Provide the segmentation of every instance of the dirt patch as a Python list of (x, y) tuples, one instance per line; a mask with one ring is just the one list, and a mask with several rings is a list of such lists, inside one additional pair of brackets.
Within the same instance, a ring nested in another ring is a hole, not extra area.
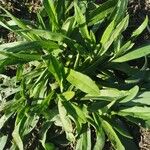
[(150, 130), (148, 129), (141, 128), (140, 130), (141, 132), (141, 139), (139, 145), (140, 149), (143, 150), (150, 150)]

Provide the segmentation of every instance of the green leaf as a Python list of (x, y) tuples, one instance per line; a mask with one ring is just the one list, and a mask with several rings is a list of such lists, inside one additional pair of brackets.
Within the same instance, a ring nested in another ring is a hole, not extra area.
[(15, 60), (26, 61), (28, 62), (36, 60), (41, 60), (41, 55), (37, 54), (33, 54), (19, 53), (12, 53), (8, 52), (0, 51), (0, 54), (7, 57)]
[(126, 95), (127, 92), (123, 90), (119, 90), (114, 88), (104, 88), (106, 89), (102, 89), (101, 92), (100, 97), (106, 97), (107, 98), (108, 96), (109, 100), (108, 98), (109, 101), (113, 100), (117, 99), (115, 100), (122, 98), (126, 96), (127, 94)]
[(136, 37), (142, 33), (148, 24), (148, 17), (147, 15), (143, 23), (132, 33), (131, 37)]
[(90, 39), (90, 37), (86, 23), (86, 22), (85, 18), (81, 11), (76, 2), (74, 3), (75, 13), (76, 20), (79, 25), (80, 30), (82, 35), (85, 39)]
[[(47, 83), (44, 78), (44, 81), (42, 81), (35, 86), (32, 90), (29, 91), (31, 92), (30, 96), (36, 99), (37, 97), (37, 100), (40, 96), (41, 100), (43, 98), (45, 98), (47, 88), (46, 85)], [(31, 103), (36, 104), (38, 103), (38, 101), (34, 101)], [(39, 101), (43, 102), (40, 100), (39, 100)]]
[(105, 143), (105, 137), (104, 132), (102, 128), (101, 128), (97, 131), (96, 132), (96, 142), (94, 146), (93, 150), (103, 150)]
[[(0, 106), (0, 111), (5, 111), (7, 112), (3, 115), (7, 115), (3, 117), (2, 115), (3, 118), (0, 119), (2, 119), (2, 122), (0, 122), (0, 126), (2, 126), (4, 122), (3, 121), (6, 121), (6, 117), (8, 120), (7, 116), (8, 118), (10, 114), (14, 114), (14, 111), (15, 113), (17, 109), (19, 109), (22, 104), (24, 100), (23, 98), (17, 99), (14, 98), (14, 99), (4, 103), (3, 105), (3, 102)], [(11, 109), (11, 113), (10, 111)], [(8, 115), (7, 113), (8, 111)]]
[(114, 8), (113, 14), (114, 12), (114, 16), (115, 24), (118, 24), (124, 17), (126, 13), (128, 2), (128, 0), (125, 0), (121, 1), (123, 0), (118, 0), (118, 2), (116, 8), (115, 10)]
[(7, 142), (8, 136), (4, 136), (0, 137), (0, 150), (3, 150)]
[(17, 81), (21, 80), (23, 75), (24, 68), (23, 64), (19, 64), (17, 67), (16, 78)]
[(53, 143), (48, 142), (50, 143), (45, 143), (45, 150), (56, 150), (56, 148)]
[(37, 41), (38, 44), (36, 45), (38, 45), (42, 48), (46, 49), (50, 49), (51, 51), (47, 51), (50, 52), (52, 51), (52, 49), (59, 49), (59, 45), (56, 43), (52, 41), (48, 40), (41, 40)]
[[(24, 30), (26, 29), (30, 29), (29, 28), (25, 23), (20, 20), (22, 19), (19, 19), (14, 16), (10, 13), (4, 8), (1, 6), (0, 5), (0, 9), (1, 9), (6, 12), (6, 13), (12, 20), (13, 21), (14, 21), (17, 26)], [(27, 39), (36, 39), (36, 37), (31, 34), (23, 34), (25, 33), (21, 34), (23, 33), (20, 34), (24, 37), (27, 37)], [(4, 27), (11, 31), (18, 33), (16, 30), (14, 30), (10, 27), (4, 24), (1, 24), (3, 26), (4, 25)]]
[(103, 120), (102, 121), (102, 126), (109, 139), (113, 145), (116, 150), (125, 150), (125, 149), (120, 140), (113, 128), (107, 121)]
[(67, 91), (63, 93), (62, 94), (66, 100), (70, 100), (75, 96), (75, 92), (71, 91)]
[(47, 121), (54, 122), (57, 120), (58, 117), (60, 121), (59, 113), (57, 107), (53, 107), (53, 108), (48, 110), (48, 109), (43, 110), (42, 113), (42, 114)]
[(109, 15), (113, 10), (116, 4), (117, 0), (109, 0), (104, 3), (100, 5), (98, 5), (100, 6), (89, 13), (91, 14), (88, 14), (87, 18), (87, 22), (89, 26), (90, 26), (97, 23)]
[(46, 146), (46, 142), (45, 144), (46, 141), (47, 136), (46, 138), (47, 135), (47, 132), (49, 128), (50, 128), (52, 123), (50, 122), (45, 122), (41, 130), (40, 131), (39, 135), (41, 136), (41, 140), (40, 141), (44, 149), (47, 150)]
[(133, 139), (133, 137), (132, 137), (124, 123), (120, 120), (118, 119), (111, 121), (111, 124), (115, 130), (119, 132), (122, 136), (128, 138), (129, 139)]
[(57, 49), (59, 48), (58, 44), (49, 40), (40, 40), (36, 41), (26, 41), (16, 42), (1, 44), (0, 47), (0, 51), (5, 51), (17, 53), (15, 52), (23, 52), (21, 51), (27, 52), (34, 51), (32, 50), (40, 52), (43, 49), (41, 48), (50, 49)]
[(38, 41), (29, 41), (17, 42), (7, 43), (0, 45), (0, 51), (4, 51), (11, 52), (15, 53), (25, 51), (23, 52), (28, 52), (28, 53), (34, 50), (34, 51), (41, 52), (42, 50), (42, 48), (49, 49), (58, 49), (59, 47), (57, 43), (47, 40), (40, 40)]
[(45, 80), (46, 76), (47, 76), (48, 72), (47, 68), (42, 71), (41, 72), (39, 75), (39, 76), (36, 80), (36, 81), (33, 85), (33, 87), (37, 85), (36, 84), (40, 83), (41, 81)]
[(15, 127), (15, 128), (12, 134), (15, 144), (18, 146), (19, 150), (24, 150), (23, 146), (23, 142), (20, 136), (19, 132), (20, 124), (22, 122), (18, 123)]
[(146, 120), (145, 122), (145, 126), (143, 126), (149, 129), (150, 127), (150, 120)]
[[(20, 109), (18, 109), (18, 110), (15, 122), (15, 126), (18, 126), (16, 125), (20, 123), (20, 127), (22, 123), (23, 124), (24, 124), (24, 120), (27, 118), (26, 115), (27, 111), (28, 113), (29, 107), (26, 106)], [(21, 128), (22, 130), (22, 127)]]
[(150, 105), (150, 91), (146, 91), (142, 93), (138, 95), (139, 96), (134, 99), (131, 101), (137, 103), (137, 106), (139, 104)]
[(54, 91), (50, 91), (52, 92), (48, 93), (47, 97), (42, 101), (41, 106), (43, 108), (39, 109), (42, 111), (45, 107), (45, 111), (49, 106), (51, 101), (54, 95)]
[[(75, 111), (73, 112), (76, 112), (77, 117), (80, 123), (86, 123), (86, 117), (83, 110), (77, 105), (76, 105), (72, 103), (73, 104), (70, 103), (73, 109), (71, 109)], [(71, 112), (70, 114), (72, 114)], [(74, 116), (74, 118), (75, 118), (75, 117)]]
[(6, 12), (6, 13), (18, 26), (23, 29), (27, 29), (27, 26), (22, 22), (21, 21), (21, 20), (15, 17), (5, 9), (1, 6), (0, 5), (0, 9), (1, 9)]
[(48, 40), (57, 41), (63, 41), (66, 37), (67, 39), (67, 37), (60, 33), (55, 32), (51, 32), (47, 30), (33, 29), (29, 29), (31, 30), (20, 30), (20, 32), (25, 33), (31, 33), (38, 36)]
[(89, 94), (92, 95), (100, 95), (100, 91), (99, 89), (93, 80), (89, 77), (88, 76), (74, 70), (70, 69), (66, 69), (65, 71), (67, 75), (67, 78), (68, 82), (69, 82), (77, 88), (84, 92)]
[(76, 24), (75, 17), (73, 16), (71, 17), (70, 17), (64, 22), (62, 26), (62, 30), (66, 31), (68, 36), (70, 35), (75, 27), (75, 22)]
[(64, 20), (65, 16), (66, 18), (65, 13), (65, 4), (66, 4), (65, 0), (58, 0), (56, 9), (58, 17), (58, 21)]
[(114, 57), (115, 58), (116, 58), (122, 55), (128, 51), (133, 47), (135, 43), (133, 43), (130, 41), (126, 42), (119, 50), (119, 52), (118, 50)]
[(112, 62), (124, 62), (136, 59), (140, 58), (149, 54), (150, 54), (150, 45), (146, 45), (148, 46), (144, 46), (135, 50), (132, 51), (118, 58), (113, 60)]
[(84, 132), (83, 130), (83, 134), (82, 132), (81, 135), (80, 135), (78, 140), (77, 138), (77, 141), (76, 148), (74, 149), (79, 150), (91, 150), (91, 132), (90, 128), (86, 128)]
[(23, 126), (20, 131), (21, 133), (22, 131), (22, 136), (24, 136), (31, 132), (35, 127), (39, 120), (39, 117), (36, 115), (30, 116), (32, 115), (27, 115), (26, 121), (24, 122)]
[(4, 24), (1, 20), (0, 22), (0, 26), (1, 26), (10, 31), (15, 32), (14, 30), (5, 23)]
[(111, 45), (115, 40), (117, 37), (118, 39), (119, 34), (120, 36), (123, 31), (124, 31), (128, 24), (129, 19), (129, 15), (127, 15), (116, 27), (113, 31), (110, 37), (109, 38), (109, 39), (102, 48), (100, 52), (101, 55), (105, 54), (105, 53)]
[[(25, 48), (26, 44), (26, 43), (30, 43), (29, 46), (31, 46), (29, 48), (33, 47), (30, 45), (30, 44), (34, 44), (31, 42), (25, 42), (20, 41), (16, 42), (6, 43), (0, 45), (0, 51), (7, 50), (13, 52), (19, 52), (20, 51), (20, 49)], [(19, 48), (19, 51), (17, 50), (16, 50), (18, 46), (22, 48)], [(24, 45), (25, 43), (25, 47)]]
[[(125, 83), (128, 84), (133, 84), (134, 85), (142, 82), (143, 81), (147, 82), (149, 77), (149, 75), (148, 70), (142, 71), (144, 70), (139, 70), (138, 72), (138, 70), (133, 73), (135, 74), (131, 74), (130, 77), (125, 80)], [(133, 71), (133, 68), (132, 69)]]
[[(68, 45), (70, 47), (76, 52), (77, 50), (79, 51), (80, 49), (78, 48), (82, 48), (83, 49), (84, 47), (80, 45), (74, 40), (66, 36), (61, 33), (53, 32), (48, 31), (48, 30), (32, 29), (30, 30), (21, 30), (17, 32), (27, 33), (31, 33), (44, 39), (47, 39), (49, 42), (49, 40), (58, 42), (62, 42), (62, 41)], [(43, 43), (42, 46), (44, 45)]]
[(41, 26), (42, 29), (46, 29), (46, 27), (43, 19), (40, 13), (37, 12), (38, 24), (39, 22), (40, 26), (39, 29)]
[(70, 119), (67, 115), (67, 114), (66, 110), (61, 101), (60, 99), (58, 102), (58, 108), (61, 121), (63, 126), (62, 126), (66, 133), (66, 138), (70, 141), (74, 141), (75, 139), (74, 135), (73, 134), (73, 129), (72, 124)]
[(120, 103), (125, 103), (130, 101), (137, 95), (139, 91), (139, 88), (140, 87), (136, 86), (134, 87), (128, 91), (127, 92), (128, 95), (122, 100), (121, 99)]
[(96, 43), (96, 37), (93, 31), (91, 29), (90, 32), (90, 37), (93, 43)]
[(86, 122), (86, 117), (84, 112), (79, 106), (75, 104), (70, 102), (71, 101), (67, 101), (63, 95), (58, 95), (60, 100), (62, 101), (62, 104), (65, 108), (69, 116), (71, 116), (71, 120), (72, 118), (73, 120), (76, 124), (78, 132), (79, 131), (80, 131), (82, 124), (86, 123), (87, 121)]
[(53, 0), (43, 0), (43, 4), (46, 11), (49, 17), (50, 22), (51, 20), (52, 27), (52, 31), (58, 30), (59, 29), (58, 22), (57, 14), (55, 9), (54, 2)]
[(103, 150), (105, 143), (105, 135), (104, 131), (102, 127), (102, 123), (100, 119), (98, 114), (97, 113), (93, 113), (93, 116), (94, 120), (98, 127), (96, 129), (96, 142), (94, 146), (93, 150)]
[(48, 70), (52, 73), (58, 83), (59, 83), (61, 91), (63, 91), (64, 85), (63, 87), (63, 82), (65, 75), (64, 69), (61, 63), (59, 63), (59, 62), (55, 57), (51, 55), (50, 58), (50, 60), (47, 65), (48, 66)]
[(81, 100), (88, 100), (92, 101), (90, 100), (99, 101), (108, 101), (109, 102), (115, 100), (115, 97), (103, 96), (90, 96), (86, 95), (85, 97), (81, 98)]
[(145, 105), (145, 107), (137, 106), (132, 106), (134, 107), (126, 108), (120, 108), (120, 109), (117, 114), (123, 116), (131, 116), (137, 118), (139, 118), (145, 120), (149, 120), (150, 118), (150, 107), (146, 107)]
[(114, 30), (115, 24), (114, 19), (108, 26), (104, 32), (101, 39), (100, 43), (103, 45), (108, 41), (110, 37), (113, 30)]
[(10, 114), (5, 114), (1, 116), (0, 121), (0, 129), (1, 129), (7, 120), (11, 117), (13, 113), (8, 113)]

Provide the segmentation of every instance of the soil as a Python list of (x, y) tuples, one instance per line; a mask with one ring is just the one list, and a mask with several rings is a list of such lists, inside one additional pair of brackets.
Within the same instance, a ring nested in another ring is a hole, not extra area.
[[(4, 7), (12, 13), (17, 17), (21, 18), (30, 19), (34, 21), (36, 16), (36, 11), (39, 9), (40, 5), (40, 0), (0, 0), (0, 5)], [(131, 17), (130, 22), (131, 30), (134, 29), (136, 29), (141, 23), (144, 19), (146, 15), (148, 15), (150, 19), (150, 0), (129, 0), (129, 2), (128, 11)], [(150, 130), (142, 128), (134, 128), (134, 125), (132, 130), (133, 134), (134, 137), (139, 146), (139, 150), (150, 150)], [(1, 40), (0, 38), (0, 43), (9, 42), (15, 41), (16, 39), (15, 35), (13, 33), (9, 32), (2, 28), (0, 28), (0, 34)], [(136, 42), (138, 46), (139, 45), (145, 43), (150, 43), (150, 28), (147, 28), (143, 34), (138, 38)], [(108, 141), (106, 145), (105, 144), (105, 149), (111, 149), (110, 143)], [(98, 3), (104, 2), (104, 0), (97, 0)]]
[(141, 149), (142, 150), (150, 150), (150, 130), (142, 128), (140, 130), (141, 134), (141, 138), (140, 141), (139, 146)]

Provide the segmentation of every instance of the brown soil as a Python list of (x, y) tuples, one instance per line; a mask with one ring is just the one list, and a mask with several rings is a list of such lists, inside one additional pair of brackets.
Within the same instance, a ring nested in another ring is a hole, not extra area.
[(141, 149), (142, 150), (150, 150), (150, 130), (142, 128), (140, 129), (141, 133), (141, 139), (139, 145), (139, 146)]

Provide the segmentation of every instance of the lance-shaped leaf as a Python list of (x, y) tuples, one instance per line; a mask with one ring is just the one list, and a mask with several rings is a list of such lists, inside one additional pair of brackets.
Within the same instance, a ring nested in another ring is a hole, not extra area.
[(139, 118), (145, 120), (149, 120), (150, 118), (150, 108), (146, 106), (142, 107), (140, 106), (132, 106), (134, 107), (126, 108), (121, 108), (117, 114), (123, 116), (131, 116), (137, 118)]
[(13, 113), (8, 113), (10, 114), (3, 114), (5, 115), (1, 116), (0, 121), (0, 129), (1, 129), (7, 120), (11, 117)]
[(57, 14), (55, 9), (54, 2), (53, 0), (43, 0), (43, 4), (48, 15), (49, 19), (51, 22), (52, 26), (52, 30), (57, 30), (59, 28), (58, 23)]
[(44, 38), (48, 40), (57, 41), (62, 41), (66, 38), (68, 38), (63, 35), (63, 34), (55, 32), (56, 33), (52, 32), (51, 32), (47, 30), (35, 29), (31, 29), (29, 30), (20, 30), (20, 32), (24, 33), (22, 32), (27, 33), (31, 33), (40, 37)]
[(87, 17), (87, 19), (88, 25), (92, 25), (97, 23), (106, 17), (113, 11), (116, 4), (117, 0), (109, 0), (104, 3), (100, 5), (99, 6), (99, 7), (95, 9), (91, 12), (89, 14)]
[(3, 150), (7, 142), (8, 136), (4, 136), (0, 137), (0, 150)]
[(73, 130), (72, 123), (70, 119), (67, 114), (67, 112), (60, 99), (58, 102), (58, 108), (60, 117), (62, 124), (62, 126), (66, 134), (67, 139), (70, 141), (74, 141), (75, 139), (74, 135), (73, 134)]
[(1, 6), (0, 5), (0, 9), (1, 9), (6, 12), (6, 13), (18, 26), (23, 29), (27, 29), (29, 27), (25, 26), (27, 25), (25, 24), (19, 19), (15, 17), (5, 9)]
[(113, 60), (113, 62), (124, 62), (136, 59), (140, 58), (149, 54), (150, 54), (150, 45), (149, 45), (142, 47), (132, 51), (118, 58)]
[(127, 95), (122, 101), (121, 99), (121, 103), (129, 102), (130, 101), (138, 94), (139, 88), (140, 87), (136, 86), (134, 87), (128, 91), (127, 90)]
[(75, 10), (75, 14), (76, 20), (79, 25), (80, 30), (83, 37), (87, 39), (90, 39), (90, 37), (86, 23), (85, 17), (82, 13), (76, 2), (74, 4)]
[(111, 125), (109, 124), (110, 123), (104, 120), (102, 120), (102, 126), (104, 130), (107, 135), (113, 146), (116, 150), (125, 150), (125, 149), (120, 140), (118, 136)]
[(40, 129), (40, 134), (39, 134), (41, 138), (41, 140), (40, 141), (44, 149), (47, 150), (46, 147), (46, 142), (45, 144), (46, 140), (46, 137), (48, 129), (50, 128), (52, 123), (49, 121), (48, 121), (44, 123), (44, 126), (43, 124), (41, 131)]
[(98, 150), (96, 149), (102, 150), (104, 148), (105, 142), (105, 135), (104, 130), (103, 130), (101, 121), (98, 114), (97, 113), (93, 113), (93, 117), (96, 124), (97, 124), (96, 133), (96, 142), (94, 146), (94, 150)]
[(103, 150), (105, 142), (105, 135), (103, 130), (101, 129), (103, 128), (99, 129), (99, 131), (96, 131), (96, 142), (94, 146), (93, 150), (99, 150), (97, 149), (102, 150)]
[(121, 35), (121, 34), (126, 28), (128, 24), (129, 19), (129, 15), (127, 15), (116, 27), (113, 31), (109, 38), (109, 39), (102, 48), (101, 52), (101, 56), (102, 55), (108, 50), (111, 45), (115, 40), (117, 38), (119, 38), (117, 37)]
[(76, 150), (91, 150), (91, 132), (90, 128), (87, 127), (83, 133), (79, 136), (79, 139), (77, 139)]
[(59, 83), (61, 90), (63, 90), (63, 82), (65, 75), (64, 69), (61, 63), (59, 63), (59, 62), (55, 57), (51, 55), (50, 58), (50, 60), (47, 65), (48, 65), (48, 69), (53, 75), (58, 83)]
[(19, 130), (21, 122), (16, 125), (14, 130), (12, 134), (13, 138), (15, 143), (19, 149), (20, 150), (24, 150), (23, 142), (20, 136)]
[(113, 14), (112, 17), (114, 14), (114, 19), (116, 24), (117, 24), (122, 20), (126, 13), (128, 2), (128, 0), (125, 0), (121, 1), (123, 0), (118, 0), (118, 2), (115, 9), (114, 10), (112, 14)]
[(59, 98), (62, 102), (62, 104), (66, 110), (69, 116), (71, 116), (71, 117), (76, 124), (78, 132), (79, 131), (80, 131), (83, 123), (84, 124), (87, 122), (85, 113), (83, 111), (81, 108), (73, 103), (72, 103), (65, 98), (70, 98), (68, 97), (67, 97), (62, 94), (63, 95), (59, 95)]
[(49, 53), (50, 51), (51, 53), (52, 49), (57, 49), (59, 48), (58, 44), (49, 40), (40, 40), (36, 41), (27, 41), (23, 42), (25, 41), (17, 42), (7, 43), (0, 45), (0, 51), (4, 51), (16, 53), (19, 52), (28, 52), (28, 53), (32, 51), (35, 51), (40, 52), (44, 49), (48, 49)]
[(131, 37), (136, 37), (142, 33), (148, 24), (148, 16), (146, 16), (146, 17), (142, 24), (133, 32)]
[(146, 105), (150, 105), (150, 91), (146, 91), (144, 92), (139, 94), (138, 97), (137, 97), (131, 101), (134, 102), (138, 104), (139, 104), (143, 105), (141, 104)]
[(21, 130), (23, 132), (22, 135), (23, 136), (24, 136), (31, 132), (35, 127), (39, 120), (39, 117), (35, 115), (33, 116), (28, 115), (25, 122), (24, 123), (24, 124)]
[(33, 54), (19, 53), (13, 53), (2, 51), (0, 51), (0, 54), (4, 56), (5, 56), (10, 59), (10, 58), (15, 60), (24, 61), (30, 62), (31, 61), (37, 60), (41, 60), (41, 55), (37, 54)]
[(100, 43), (103, 45), (108, 41), (111, 35), (113, 30), (114, 30), (115, 24), (114, 19), (108, 26), (104, 32), (101, 39)]
[(66, 70), (67, 78), (68, 82), (69, 82), (77, 88), (84, 92), (89, 94), (92, 95), (99, 95), (100, 93), (100, 91), (98, 87), (92, 79), (86, 75), (76, 71), (72, 69), (66, 69), (65, 72)]

